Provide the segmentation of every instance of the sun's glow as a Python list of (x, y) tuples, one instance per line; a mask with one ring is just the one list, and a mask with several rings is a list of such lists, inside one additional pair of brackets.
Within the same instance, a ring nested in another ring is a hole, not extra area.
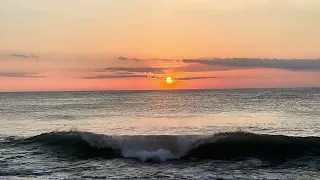
[(166, 79), (166, 83), (171, 84), (173, 83), (173, 79), (171, 77), (167, 77)]

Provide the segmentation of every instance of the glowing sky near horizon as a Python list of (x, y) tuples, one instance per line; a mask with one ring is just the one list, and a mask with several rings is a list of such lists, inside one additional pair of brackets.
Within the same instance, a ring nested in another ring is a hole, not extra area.
[[(320, 87), (320, 0), (174, 0), (119, 0), (115, 1), (101, 0), (69, 0), (68, 2), (52, 0), (10, 0), (0, 2), (0, 91), (82, 90), (144, 89), (227, 88), (279, 87)], [(178, 83), (169, 87), (162, 82), (168, 75)]]

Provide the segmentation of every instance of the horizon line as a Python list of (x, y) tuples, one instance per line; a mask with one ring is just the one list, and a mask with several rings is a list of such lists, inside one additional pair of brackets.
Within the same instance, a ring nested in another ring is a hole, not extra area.
[(129, 92), (153, 91), (194, 91), (205, 90), (214, 91), (233, 90), (245, 90), (264, 89), (320, 89), (320, 86), (312, 86), (314, 87), (306, 86), (298, 86), (296, 87), (254, 87), (234, 88), (198, 88), (178, 89), (137, 89), (139, 90), (131, 89), (117, 89), (93, 90), (51, 90), (27, 91), (0, 91), (0, 93), (50, 93), (69, 92), (106, 92), (125, 91)]

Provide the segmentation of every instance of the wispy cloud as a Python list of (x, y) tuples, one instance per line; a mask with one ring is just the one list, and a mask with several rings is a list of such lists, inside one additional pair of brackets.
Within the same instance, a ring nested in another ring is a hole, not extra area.
[(140, 62), (141, 60), (137, 58), (130, 58), (123, 56), (121, 56), (117, 58), (118, 60), (125, 61), (131, 61)]
[(211, 76), (202, 76), (200, 77), (189, 77), (177, 78), (175, 79), (184, 81), (185, 79), (185, 81), (189, 80), (193, 80), (208, 79), (215, 79), (219, 77)]
[(126, 73), (148, 73), (159, 74), (163, 74), (171, 72), (201, 72), (220, 71), (225, 71), (233, 69), (235, 69), (236, 68), (224, 67), (207, 66), (199, 65), (191, 65), (190, 63), (190, 65), (178, 67), (167, 67), (163, 68), (157, 67), (113, 67), (95, 70), (94, 72), (116, 72), (121, 73), (119, 72)]
[(133, 75), (135, 73), (129, 72), (116, 72), (113, 74), (120, 75)]
[(15, 57), (24, 58), (28, 58), (28, 56), (23, 54), (11, 54), (11, 56)]
[(146, 78), (149, 76), (145, 75), (137, 75), (131, 74), (133, 75), (103, 75), (91, 76), (81, 78), (83, 79), (117, 79), (132, 78)]
[(25, 72), (0, 72), (0, 77), (4, 77), (19, 78), (37, 78), (46, 77), (44, 76), (40, 76), (35, 73)]
[(13, 57), (24, 58), (37, 58), (38, 60), (39, 56), (33, 55), (17, 54), (12, 54), (9, 56)]
[(103, 71), (116, 72), (114, 71), (130, 72), (147, 73), (160, 73), (164, 71), (166, 69), (162, 68), (146, 67), (109, 67), (111, 68), (107, 68), (103, 69)]
[(176, 59), (171, 59), (155, 58), (146, 58), (148, 59), (134, 58), (135, 57), (130, 58), (123, 56), (117, 57), (118, 60), (125, 61), (134, 61), (138, 62), (145, 61), (158, 61), (173, 62), (177, 62), (182, 60)]
[[(165, 79), (165, 77), (164, 76), (148, 75), (130, 74), (110, 74), (106, 75), (102, 75), (92, 76), (84, 77), (81, 79), (118, 79), (135, 78), (142, 78), (159, 79)], [(213, 76), (194, 76), (196, 77), (190, 76), (192, 77), (176, 77), (173, 79), (180, 81), (196, 80), (205, 79), (214, 79), (219, 77)]]
[(316, 71), (320, 70), (320, 59), (265, 59), (245, 58), (241, 58), (223, 59), (218, 58), (209, 60), (199, 59), (184, 59), (183, 62), (186, 63), (194, 63), (207, 65), (224, 67), (239, 68), (261, 68), (280, 69), (296, 71)]

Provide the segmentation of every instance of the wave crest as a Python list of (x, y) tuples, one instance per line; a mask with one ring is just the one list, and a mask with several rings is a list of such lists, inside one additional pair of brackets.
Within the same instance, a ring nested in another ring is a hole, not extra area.
[(211, 136), (176, 136), (172, 135), (122, 136), (110, 136), (86, 132), (69, 131), (71, 132), (54, 132), (46, 133), (24, 139), (10, 139), (7, 141), (13, 145), (32, 146), (32, 150), (37, 149), (42, 152), (51, 152), (58, 156), (85, 158), (101, 157), (108, 158), (117, 158), (121, 157), (130, 158), (137, 158), (143, 161), (163, 161), (171, 159), (194, 159), (217, 159), (222, 160), (254, 158), (258, 158), (264, 160), (287, 160), (293, 158), (298, 158), (304, 156), (320, 157), (320, 137), (295, 137), (276, 135), (264, 135), (242, 132), (222, 133)]

